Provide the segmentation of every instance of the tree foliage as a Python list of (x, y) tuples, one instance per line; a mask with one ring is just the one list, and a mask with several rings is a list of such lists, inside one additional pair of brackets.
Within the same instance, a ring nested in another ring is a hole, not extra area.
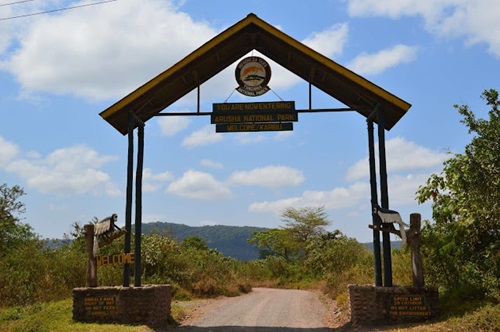
[(290, 230), (294, 239), (300, 244), (305, 245), (310, 238), (314, 236), (318, 236), (325, 232), (324, 226), (325, 227), (331, 224), (325, 211), (323, 206), (318, 207), (307, 207), (299, 209), (291, 207), (286, 208), (282, 213), (282, 219), (285, 223), (285, 228)]
[(33, 239), (35, 236), (30, 226), (21, 222), (20, 215), (25, 212), (25, 207), (24, 203), (20, 201), (20, 198), (25, 195), (24, 190), (18, 186), (9, 187), (5, 184), (0, 185), (0, 255), (5, 252), (14, 248), (24, 241)]
[(498, 292), (500, 271), (500, 109), (499, 93), (494, 90), (485, 90), (481, 96), (491, 108), (488, 119), (478, 119), (468, 105), (454, 106), (463, 117), (462, 122), (473, 136), (471, 141), (465, 148), (464, 153), (456, 154), (445, 162), (443, 171), (430, 177), (425, 185), (420, 187), (417, 193), (419, 204), (431, 200), (435, 225), (427, 224), (424, 228), (424, 240), (426, 244), (426, 254), (430, 260), (429, 266), (432, 278), (451, 289), (460, 285), (471, 292)]
[(290, 230), (286, 229), (268, 229), (268, 230), (257, 232), (248, 240), (248, 243), (253, 244), (259, 248), (259, 257), (263, 259), (270, 256), (274, 256), (281, 257), (287, 260), (291, 259), (293, 256), (297, 255), (299, 249), (297, 245), (293, 240)]
[(285, 223), (285, 226), (279, 229), (270, 229), (259, 232), (254, 232), (254, 236), (247, 241), (259, 247), (261, 259), (270, 256), (277, 256), (282, 257), (288, 260), (300, 254), (307, 254), (307, 246), (309, 241), (313, 238), (321, 235), (326, 232), (324, 227), (331, 224), (323, 207), (307, 207), (299, 209), (288, 207), (282, 211), (282, 219)]

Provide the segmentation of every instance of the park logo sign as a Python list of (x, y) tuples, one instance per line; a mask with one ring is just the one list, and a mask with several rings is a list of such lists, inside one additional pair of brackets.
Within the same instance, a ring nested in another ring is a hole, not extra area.
[(240, 61), (236, 67), (235, 72), (235, 77), (239, 86), (235, 89), (240, 93), (247, 96), (254, 97), (261, 96), (270, 90), (268, 84), (271, 78), (271, 68), (267, 62), (267, 61), (260, 57), (254, 56), (250, 56)]

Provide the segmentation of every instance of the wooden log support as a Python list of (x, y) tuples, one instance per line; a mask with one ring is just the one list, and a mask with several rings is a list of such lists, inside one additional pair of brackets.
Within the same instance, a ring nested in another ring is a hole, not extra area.
[[(407, 241), (410, 248), (411, 258), (411, 262), (413, 285), (415, 287), (423, 287), (425, 286), (423, 269), (423, 265), (422, 261), (420, 247), (421, 249), (421, 215), (417, 213), (412, 213), (410, 216), (410, 229), (406, 231)], [(386, 228), (376, 225), (369, 225), (368, 227), (374, 230), (377, 230), (386, 233), (391, 233), (401, 237), (401, 232), (398, 230)]]
[(421, 215), (417, 213), (412, 213), (410, 216), (410, 228), (408, 232), (407, 232), (411, 254), (412, 273), (413, 279), (413, 287), (424, 287), (425, 283), (424, 282), (423, 266), (422, 261), (420, 247), (421, 249)]
[(88, 224), (84, 226), (83, 232), (85, 236), (86, 244), (86, 248), (88, 260), (87, 259), (86, 280), (86, 287), (97, 287), (97, 262), (96, 258), (93, 253), (94, 243), (94, 224)]

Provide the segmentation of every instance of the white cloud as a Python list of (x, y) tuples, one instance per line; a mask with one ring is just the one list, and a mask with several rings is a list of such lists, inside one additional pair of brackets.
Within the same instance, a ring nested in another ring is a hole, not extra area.
[(59, 149), (51, 153), (44, 159), (36, 156), (35, 153), (30, 155), (36, 158), (26, 159), (14, 159), (5, 166), (6, 171), (17, 175), (31, 187), (42, 193), (49, 194), (54, 194), (60, 196), (68, 196), (85, 194), (89, 193), (97, 195), (119, 196), (121, 193), (112, 182), (110, 176), (99, 168), (106, 164), (117, 159), (116, 157), (99, 155), (96, 151), (83, 145), (72, 146), (72, 147)]
[(327, 57), (331, 58), (341, 53), (346, 43), (348, 34), (348, 23), (342, 23), (340, 24), (336, 24), (320, 32), (315, 32), (301, 42)]
[(13, 143), (5, 140), (4, 138), (0, 136), (0, 167), (7, 165), (18, 153), (19, 152), (19, 148)]
[(282, 166), (268, 166), (266, 167), (258, 168), (248, 171), (241, 171), (232, 173), (228, 181), (232, 184), (252, 186), (260, 186), (268, 188), (276, 188), (297, 186), (305, 180), (303, 173), (299, 170), (290, 167)]
[[(429, 169), (433, 169), (441, 165), (449, 156), (445, 153), (436, 152), (400, 137), (396, 137), (387, 141), (386, 146), (387, 169), (389, 173), (407, 171), (412, 171)], [(350, 181), (357, 180), (369, 176), (369, 168), (368, 157), (358, 161), (348, 169), (346, 180)], [(376, 158), (376, 163), (378, 166), (378, 144), (376, 144), (375, 152)]]
[(216, 169), (222, 169), (224, 168), (223, 164), (212, 160), (206, 159), (202, 159), (200, 162), (201, 165), (209, 168)]
[(393, 176), (389, 175), (388, 183), (389, 187), (389, 195), (391, 206), (416, 205), (415, 197), (417, 191), (420, 186), (424, 185), (431, 174), (427, 172), (417, 174), (395, 175)]
[(399, 18), (405, 16), (421, 16), (425, 22), (425, 26), (428, 31), (439, 36), (450, 37), (465, 37), (466, 44), (485, 43), (489, 46), (489, 51), (497, 57), (500, 57), (500, 13), (497, 0), (476, 0), (472, 1), (460, 0), (439, 0), (433, 1), (395, 0), (348, 0), (348, 11), (351, 16), (387, 16), (393, 18)]
[(365, 199), (369, 199), (369, 187), (368, 183), (361, 182), (357, 182), (346, 188), (344, 187), (338, 187), (328, 191), (305, 191), (301, 197), (294, 197), (273, 201), (256, 202), (251, 204), (249, 207), (249, 212), (269, 212), (279, 214), (286, 208), (291, 206), (298, 208), (313, 206), (323, 206), (327, 209), (331, 209), (333, 210), (353, 207), (357, 205)]
[[(400, 137), (397, 137), (386, 142), (387, 159), (389, 177), (388, 181), (391, 206), (397, 207), (415, 205), (415, 194), (419, 186), (424, 184), (432, 172), (448, 158), (447, 154), (433, 151)], [(368, 181), (357, 181), (369, 177), (368, 159), (366, 158), (355, 163), (347, 172), (347, 181), (356, 181), (345, 187), (337, 187), (327, 191), (306, 191), (300, 196), (292, 197), (271, 201), (254, 202), (249, 207), (250, 212), (267, 212), (279, 214), (287, 207), (292, 206), (297, 208), (311, 206), (323, 206), (328, 210), (350, 209), (349, 214), (357, 213), (354, 210), (361, 206), (365, 206), (369, 209), (369, 199), (370, 190)]]
[[(55, 15), (45, 15), (29, 21), (16, 41), (21, 44), (2, 65), (3, 69), (10, 71), (26, 90), (43, 91), (61, 94), (72, 94), (94, 99), (101, 99), (122, 97), (172, 65), (215, 35), (216, 31), (204, 22), (196, 22), (186, 14), (175, 10), (169, 1), (145, 0), (141, 1), (129, 0), (122, 0), (104, 5), (87, 7), (77, 10), (62, 12)], [(77, 5), (85, 2), (76, 2), (72, 5)]]
[(192, 133), (192, 134), (182, 140), (182, 146), (189, 147), (203, 146), (215, 143), (223, 140), (223, 135), (215, 132), (215, 128), (211, 125), (207, 125), (201, 129)]
[[(180, 6), (171, 1), (145, 0), (122, 0), (99, 6), (91, 6), (72, 11), (60, 12), (56, 15), (43, 15), (24, 20), (22, 25), (16, 22), (7, 23), (0, 33), (0, 51), (4, 60), (0, 64), (0, 68), (13, 74), (22, 86), (24, 94), (30, 96), (37, 92), (47, 92), (55, 94), (70, 94), (94, 100), (121, 98), (168, 68), (217, 34), (218, 29), (203, 21), (196, 21), (187, 14), (179, 10)], [(329, 57), (341, 53), (346, 41), (348, 30), (346, 23), (334, 25), (311, 35), (303, 41), (317, 51)], [(225, 97), (234, 89), (234, 68), (231, 66), (201, 86), (204, 98)], [(299, 81), (298, 77), (271, 61), (273, 76), (270, 86), (274, 89), (287, 89)], [(25, 11), (33, 11), (50, 8), (55, 2), (50, 1), (36, 7), (25, 7)], [(183, 101), (191, 104), (197, 101), (190, 93)], [(85, 2), (80, 1), (71, 3), (76, 6)], [(171, 135), (171, 131), (167, 128), (164, 135)]]
[(372, 54), (363, 53), (361, 54), (351, 61), (348, 67), (355, 72), (362, 75), (373, 75), (381, 73), (389, 68), (394, 67), (402, 63), (408, 63), (412, 61), (416, 58), (417, 49), (418, 48), (399, 44), (389, 49), (382, 50), (376, 53)]
[(191, 121), (187, 116), (166, 116), (158, 118), (158, 124), (160, 128), (162, 135), (167, 136), (173, 136), (180, 132), (188, 127)]
[(168, 186), (167, 191), (169, 193), (190, 198), (208, 200), (214, 200), (227, 198), (231, 196), (230, 190), (222, 183), (218, 181), (210, 174), (193, 170), (186, 171), (181, 178), (173, 182)]
[(174, 178), (171, 172), (166, 171), (162, 173), (154, 174), (150, 168), (144, 168), (143, 173), (143, 184), (142, 188), (143, 192), (154, 192), (160, 189), (162, 185), (162, 182), (166, 182), (170, 181)]

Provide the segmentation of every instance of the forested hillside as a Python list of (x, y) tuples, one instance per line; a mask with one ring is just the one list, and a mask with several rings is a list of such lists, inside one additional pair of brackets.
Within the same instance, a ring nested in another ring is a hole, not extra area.
[[(143, 234), (147, 235), (154, 233), (172, 235), (176, 240), (181, 241), (188, 237), (195, 236), (199, 237), (206, 241), (209, 248), (213, 248), (218, 250), (226, 256), (232, 257), (243, 261), (247, 261), (259, 258), (259, 250), (252, 244), (248, 244), (247, 240), (252, 237), (253, 233), (266, 230), (266, 228), (253, 227), (249, 226), (226, 226), (222, 225), (193, 227), (188, 225), (164, 222), (155, 222), (143, 224)], [(391, 241), (391, 249), (401, 249), (401, 241)], [(373, 251), (373, 242), (363, 243), (370, 251)]]
[(259, 251), (254, 245), (248, 244), (247, 240), (252, 237), (253, 233), (262, 231), (267, 229), (263, 228), (244, 226), (245, 227), (235, 226), (226, 226), (222, 225), (193, 227), (182, 224), (178, 224), (165, 222), (156, 222), (152, 223), (147, 223), (142, 225), (143, 234), (147, 235), (152, 233), (167, 234), (172, 235), (176, 240), (181, 241), (188, 237), (195, 236), (199, 237), (206, 241), (209, 248), (213, 248), (219, 250), (223, 255), (246, 261), (259, 258)]

